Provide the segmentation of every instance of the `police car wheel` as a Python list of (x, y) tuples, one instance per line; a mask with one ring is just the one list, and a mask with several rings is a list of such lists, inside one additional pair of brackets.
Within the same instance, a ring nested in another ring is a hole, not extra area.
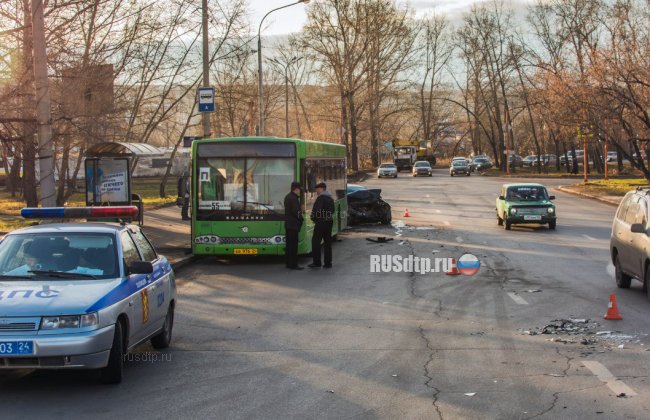
[(151, 342), (152, 346), (156, 349), (162, 349), (167, 348), (171, 344), (173, 324), (174, 318), (174, 309), (173, 304), (169, 306), (165, 320), (162, 330), (158, 334), (151, 338)]
[(123, 328), (121, 322), (117, 321), (115, 325), (114, 337), (112, 347), (110, 352), (108, 365), (105, 368), (101, 369), (101, 379), (104, 384), (118, 384), (122, 381), (123, 373), (123, 360), (124, 356), (123, 335)]

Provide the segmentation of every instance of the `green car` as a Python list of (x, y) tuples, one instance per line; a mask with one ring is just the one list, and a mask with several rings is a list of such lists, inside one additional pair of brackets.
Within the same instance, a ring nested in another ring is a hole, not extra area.
[(549, 196), (546, 187), (540, 184), (530, 183), (523, 184), (504, 184), (496, 201), (497, 222), (499, 226), (504, 225), (506, 230), (510, 230), (513, 224), (548, 224), (550, 229), (556, 229), (556, 208), (551, 200), (555, 200), (555, 196)]

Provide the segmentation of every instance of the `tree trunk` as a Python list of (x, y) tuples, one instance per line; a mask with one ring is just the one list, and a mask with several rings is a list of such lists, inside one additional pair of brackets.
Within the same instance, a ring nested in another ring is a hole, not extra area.
[(350, 147), (351, 163), (353, 171), (358, 171), (359, 169), (358, 155), (357, 140), (357, 112), (354, 99), (354, 94), (348, 91), (347, 96), (349, 110), (350, 140)]

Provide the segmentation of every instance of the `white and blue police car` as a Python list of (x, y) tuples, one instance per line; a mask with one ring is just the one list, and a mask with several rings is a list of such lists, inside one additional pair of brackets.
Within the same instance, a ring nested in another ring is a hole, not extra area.
[[(158, 254), (138, 226), (112, 223), (54, 223), (23, 228), (7, 234), (0, 244), (0, 369), (66, 369), (71, 368), (100, 369), (103, 383), (118, 383), (122, 381), (124, 355), (149, 339), (155, 349), (168, 348), (172, 338), (176, 292), (174, 273), (167, 259)], [(137, 206), (116, 207), (26, 208), (20, 212), (26, 218), (123, 218), (137, 215)]]

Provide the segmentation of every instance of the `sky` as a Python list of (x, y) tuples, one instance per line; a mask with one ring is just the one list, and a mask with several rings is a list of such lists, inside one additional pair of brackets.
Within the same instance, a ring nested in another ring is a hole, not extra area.
[[(287, 8), (276, 11), (269, 15), (264, 22), (263, 32), (264, 36), (283, 35), (299, 31), (306, 21), (306, 14), (305, 9), (310, 6), (301, 4), (297, 4)], [(411, 0), (408, 1), (418, 16), (430, 14), (434, 12), (447, 15), (452, 19), (457, 18), (464, 12), (470, 9), (473, 4), (492, 0)], [(248, 0), (251, 12), (250, 19), (253, 28), (257, 28), (261, 20), (266, 13), (275, 8), (290, 4), (297, 0)], [(517, 5), (533, 3), (533, 0), (510, 0), (512, 3)], [(312, 3), (320, 0), (311, 0)]]

